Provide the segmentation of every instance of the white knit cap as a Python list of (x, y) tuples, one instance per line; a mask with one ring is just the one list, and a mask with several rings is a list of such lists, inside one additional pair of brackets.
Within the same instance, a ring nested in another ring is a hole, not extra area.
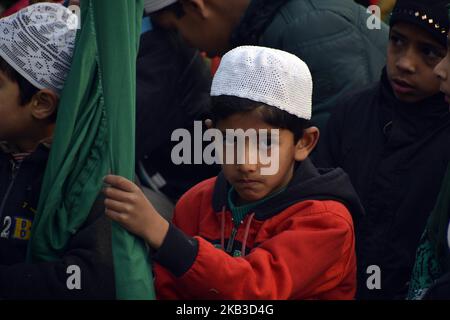
[(275, 107), (288, 112), (300, 118), (310, 120), (311, 118), (313, 84), (311, 74), (307, 65), (296, 56), (287, 52), (269, 48), (252, 46), (242, 46), (232, 50), (223, 56), (221, 63), (212, 83), (211, 96), (229, 95), (248, 99)]
[(166, 7), (178, 1), (176, 0), (145, 0), (144, 3), (145, 12), (148, 14), (153, 13)]
[(62, 90), (67, 76), (70, 70), (75, 41), (78, 19), (70, 10), (59, 4), (47, 3), (38, 3), (27, 7), (12, 15), (0, 20), (0, 56), (14, 69), (38, 89), (51, 89), (58, 93)]

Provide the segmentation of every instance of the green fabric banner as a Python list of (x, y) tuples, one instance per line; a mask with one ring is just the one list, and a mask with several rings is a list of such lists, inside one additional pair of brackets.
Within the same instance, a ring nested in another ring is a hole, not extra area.
[[(72, 67), (61, 96), (55, 133), (42, 189), (38, 211), (33, 224), (28, 254), (29, 262), (54, 261), (59, 259), (71, 237), (85, 221), (103, 186), (102, 178), (109, 173), (133, 179), (134, 175), (135, 136), (135, 113), (136, 61), (143, 11), (143, 0), (81, 0), (81, 28), (78, 32)], [(118, 299), (151, 299), (155, 298), (150, 263), (145, 244), (114, 223), (112, 237), (115, 274), (116, 295)]]

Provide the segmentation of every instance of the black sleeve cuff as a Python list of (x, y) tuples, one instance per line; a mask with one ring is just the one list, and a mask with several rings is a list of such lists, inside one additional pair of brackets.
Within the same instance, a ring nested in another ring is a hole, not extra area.
[(198, 241), (186, 235), (172, 224), (170, 224), (168, 232), (161, 247), (159, 249), (153, 256), (154, 260), (174, 274), (176, 277), (180, 277), (190, 269), (196, 259), (198, 251)]

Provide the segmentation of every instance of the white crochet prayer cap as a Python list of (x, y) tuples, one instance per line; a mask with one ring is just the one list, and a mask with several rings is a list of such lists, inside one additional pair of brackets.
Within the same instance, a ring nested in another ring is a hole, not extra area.
[(178, 1), (176, 0), (145, 0), (144, 3), (145, 12), (148, 14), (153, 13), (166, 7)]
[(27, 7), (12, 15), (0, 20), (0, 56), (14, 69), (38, 89), (53, 89), (58, 95), (63, 88), (65, 81), (70, 70), (75, 42), (76, 32), (78, 24), (78, 17), (62, 5), (50, 3), (38, 3)]
[(212, 83), (211, 96), (225, 95), (245, 98), (279, 108), (302, 119), (311, 120), (313, 82), (311, 74), (307, 65), (298, 57), (287, 52), (269, 48), (252, 46), (243, 46), (233, 49), (224, 55)]

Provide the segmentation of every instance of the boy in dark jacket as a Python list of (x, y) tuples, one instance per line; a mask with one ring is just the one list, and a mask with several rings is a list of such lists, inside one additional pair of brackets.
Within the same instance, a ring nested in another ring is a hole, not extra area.
[[(439, 90), (440, 83), (433, 70), (445, 55), (449, 22), (447, 11), (448, 1), (436, 0), (398, 0), (390, 20), (391, 27), (389, 48), (387, 54), (387, 65), (379, 82), (343, 99), (336, 108), (330, 120), (326, 134), (319, 145), (316, 164), (323, 167), (341, 167), (348, 173), (366, 211), (365, 217), (355, 221), (358, 261), (358, 297), (362, 299), (392, 299), (405, 297), (417, 247), (428, 217), (434, 206), (450, 157), (450, 115), (448, 106)], [(369, 266), (378, 266), (382, 274), (371, 274)], [(377, 276), (381, 283), (377, 285)]]
[[(364, 8), (351, 0), (198, 0), (145, 0), (147, 12), (154, 13), (153, 18), (164, 27), (177, 29), (190, 45), (206, 52), (211, 56), (222, 55), (230, 49), (241, 45), (255, 45), (279, 49), (294, 54), (304, 61), (310, 68), (314, 82), (313, 105), (313, 124), (318, 126), (322, 130), (337, 99), (347, 92), (376, 81), (385, 62), (385, 53), (387, 42), (388, 28), (383, 22), (373, 29), (369, 29), (371, 19)], [(162, 3), (173, 5), (158, 12)]]
[(73, 236), (60, 260), (46, 263), (27, 263), (27, 249), (38, 204), (44, 174), (49, 155), (59, 101), (59, 96), (70, 68), (75, 41), (76, 26), (72, 25), (75, 17), (71, 11), (60, 5), (47, 3), (34, 5), (26, 8), (14, 15), (0, 20), (0, 221), (1, 225), (0, 242), (0, 299), (115, 299), (114, 274), (111, 246), (111, 223), (103, 216), (104, 208), (101, 200), (94, 205), (86, 222)]
[[(225, 55), (213, 82), (211, 93), (213, 97), (213, 121), (215, 128), (211, 130), (218, 146), (215, 154), (225, 156), (220, 176), (201, 182), (185, 194), (176, 206), (173, 224), (166, 223), (132, 182), (118, 176), (108, 176), (104, 181), (112, 187), (105, 188), (107, 215), (144, 239), (155, 251), (157, 296), (165, 299), (353, 299), (356, 286), (356, 266), (352, 222), (349, 211), (357, 215), (362, 210), (347, 177), (340, 169), (328, 171), (316, 169), (308, 157), (318, 141), (318, 129), (307, 125), (311, 115), (312, 81), (307, 65), (291, 53), (260, 47), (238, 47)], [(264, 154), (271, 158), (267, 162)]]

